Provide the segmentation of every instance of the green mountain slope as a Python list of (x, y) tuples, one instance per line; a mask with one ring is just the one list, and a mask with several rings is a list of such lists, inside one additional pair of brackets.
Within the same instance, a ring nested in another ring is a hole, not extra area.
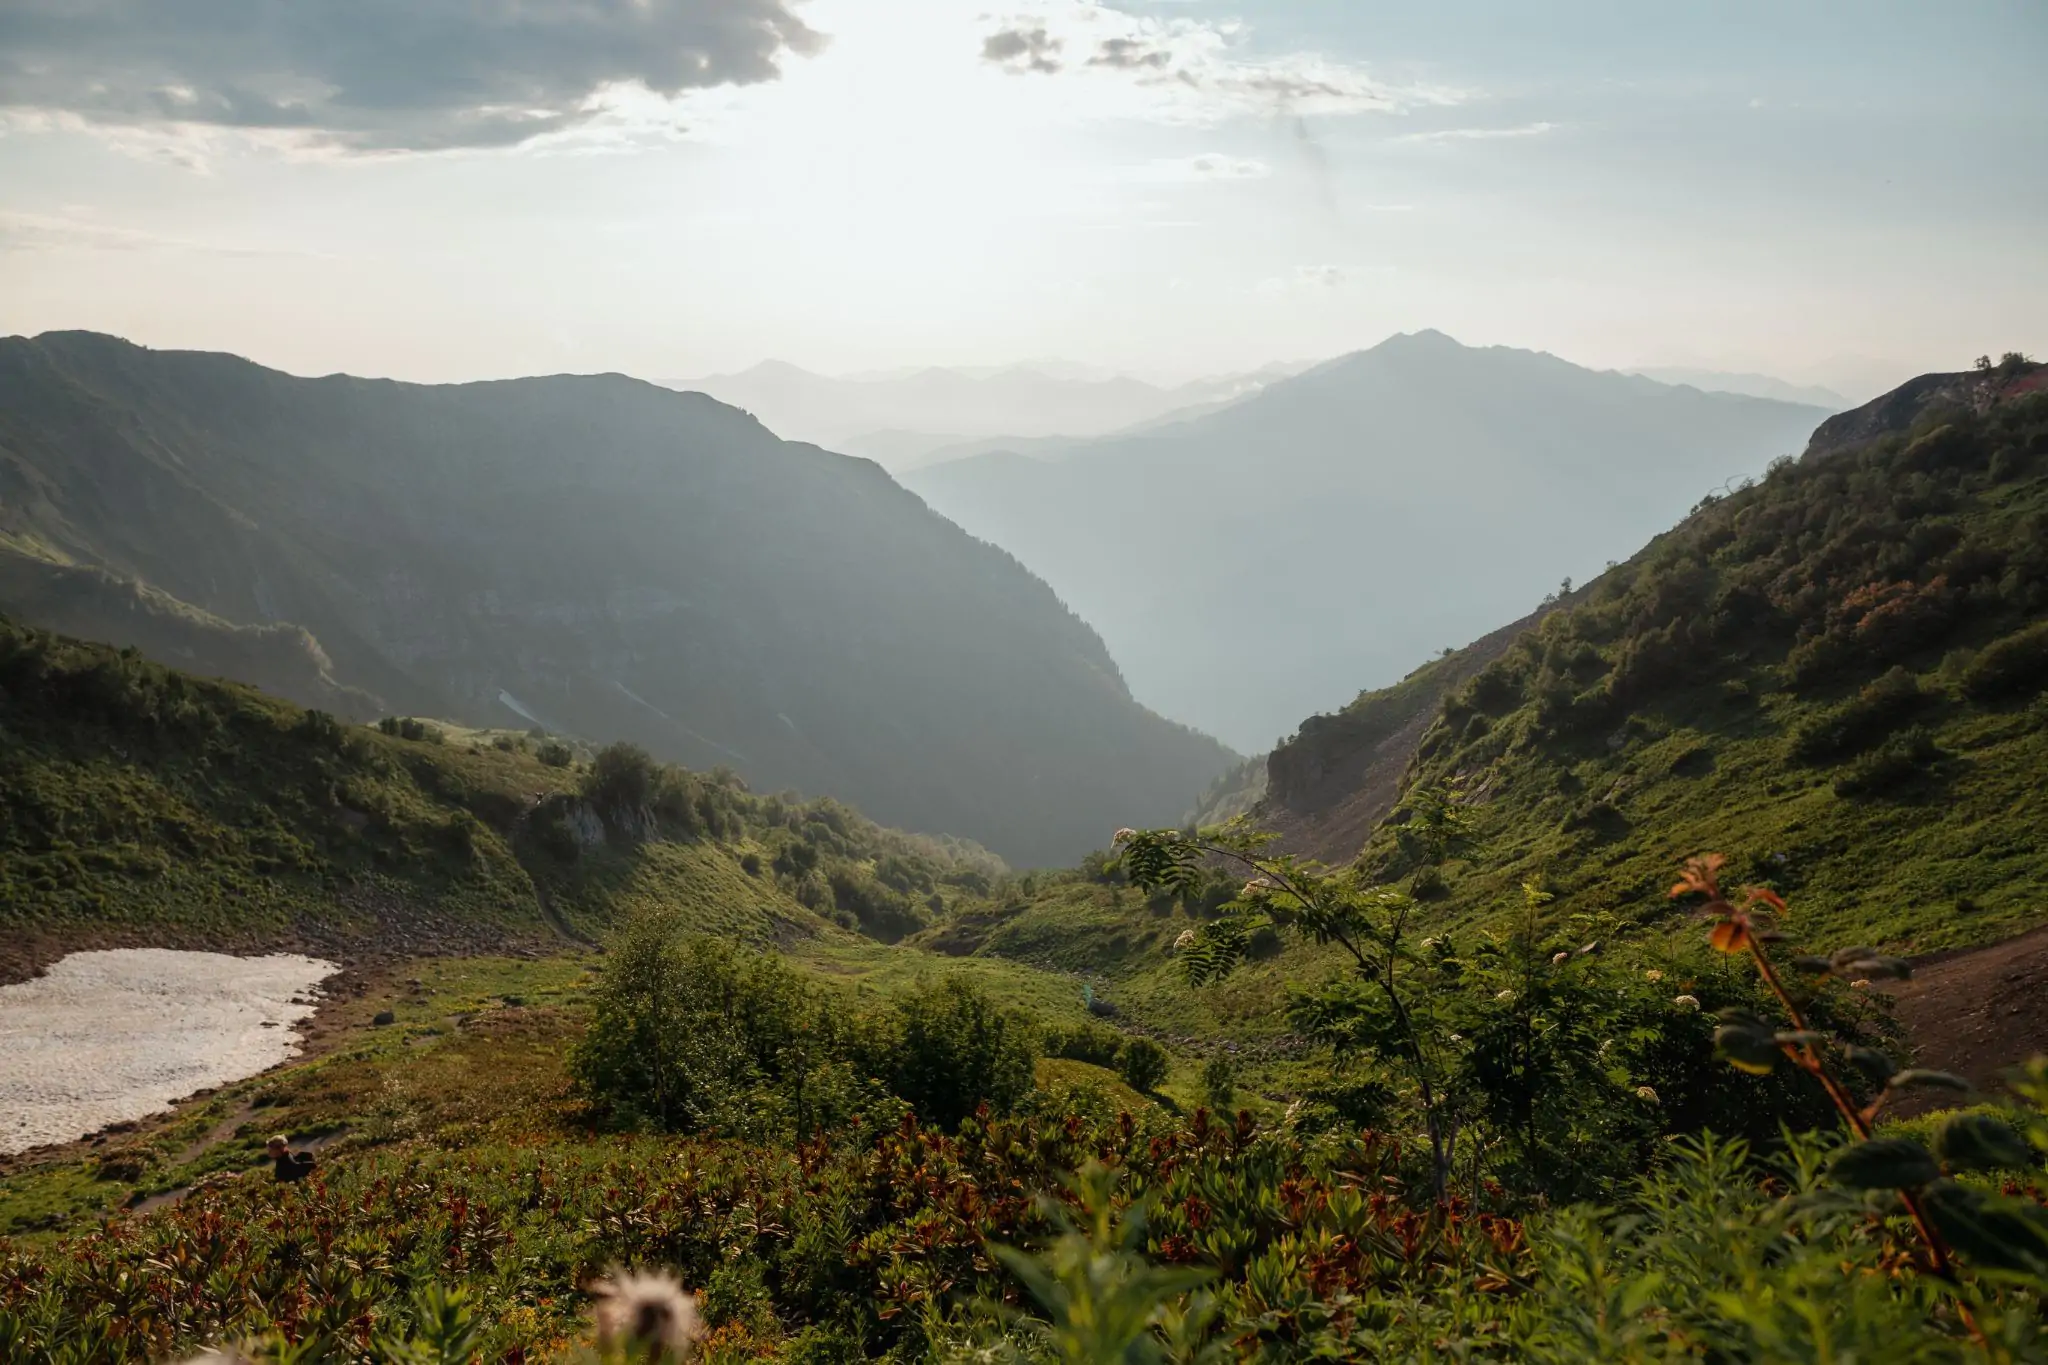
[(756, 797), (728, 777), (703, 777), (610, 751), (590, 765), (548, 764), (511, 735), (490, 743), (446, 739), (429, 727), (413, 740), (334, 720), (233, 684), (191, 678), (140, 657), (0, 621), (0, 981), (24, 975), (63, 952), (94, 945), (297, 947), (325, 953), (423, 953), (548, 946), (594, 937), (631, 910), (660, 904), (706, 932), (758, 941), (900, 938), (1001, 872), (1001, 863), (976, 847), (887, 831), (835, 802)]
[(406, 713), (631, 740), (698, 769), (730, 764), (758, 787), (834, 795), (893, 825), (977, 838), (1023, 864), (1071, 860), (1134, 809), (1167, 820), (1232, 760), (1221, 746), (1138, 707), (1098, 637), (1012, 559), (933, 514), (872, 464), (781, 441), (742, 411), (613, 375), (432, 387), (348, 378), (297, 379), (224, 355), (150, 351), (89, 333), (0, 341), (0, 537), (17, 552), (108, 571), (234, 624), (303, 626), (331, 659), (333, 677)]
[[(1737, 879), (1784, 891), (1795, 906), (1794, 938), (1817, 945), (1870, 942), (1907, 955), (1994, 941), (2048, 919), (2048, 560), (2048, 401), (2041, 369), (2004, 376), (1934, 376), (1822, 426), (1804, 460), (1780, 462), (1762, 481), (1707, 504), (1629, 561), (1540, 611), (1304, 725), (1269, 757), (1264, 789), (1247, 817), (1294, 852), (1406, 884), (1420, 868), (1401, 832), (1417, 787), (1458, 787), (1476, 820), (1477, 849), (1419, 885), (1432, 926), (1483, 921), (1521, 904), (1523, 883), (1544, 884), (1566, 909), (1655, 935), (1690, 926), (1666, 897), (1679, 858), (1708, 849), (1731, 855)], [(1142, 895), (1096, 854), (1078, 871), (1037, 878), (928, 931), (920, 941), (940, 950), (1081, 973), (1137, 1024), (1185, 1035), (1255, 1038), (1275, 1030), (1287, 986), (1329, 969), (1317, 952), (1277, 942), (1228, 982), (1190, 993), (1173, 967), (1173, 940), (1233, 896), (1242, 878), (1220, 867), (1188, 898)], [(1237, 814), (1246, 797), (1232, 792), (1214, 809)]]
[[(1709, 848), (1730, 854), (1742, 878), (1794, 895), (1802, 940), (1864, 940), (1915, 953), (1994, 939), (2048, 915), (2048, 800), (2040, 784), (2048, 753), (2048, 400), (2023, 366), (2000, 376), (1934, 376), (1822, 427), (1805, 459), (1780, 463), (1760, 482), (1702, 506), (1685, 522), (1506, 642), (1492, 641), (1437, 698), (1418, 727), (1402, 786), (1457, 784), (1469, 795), (1481, 850), (1452, 876), (1444, 912), (1452, 918), (1506, 903), (1523, 881), (1542, 881), (1578, 906), (1654, 926), (1670, 915), (1663, 894), (1676, 857)], [(1413, 871), (1395, 811), (1361, 855), (1389, 879)], [(1305, 730), (1273, 757), (1274, 773), (1298, 771), (1346, 722), (1342, 716)], [(1369, 693), (1352, 707), (1352, 719), (1389, 707), (1393, 693)]]

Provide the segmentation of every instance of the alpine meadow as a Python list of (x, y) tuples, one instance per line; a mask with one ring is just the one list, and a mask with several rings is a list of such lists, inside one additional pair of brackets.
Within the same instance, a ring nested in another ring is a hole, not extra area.
[(0, 11), (0, 1360), (10, 1365), (1148, 1365), (1329, 1360), (1455, 1365), (2048, 1365), (2048, 362), (2046, 12), (2000, 0), (1931, 8), (1170, 0), (533, 0), (522, 5), (23, 1)]

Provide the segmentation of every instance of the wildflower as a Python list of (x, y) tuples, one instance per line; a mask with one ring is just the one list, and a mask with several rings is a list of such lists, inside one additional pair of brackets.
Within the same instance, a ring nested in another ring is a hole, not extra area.
[(1673, 1004), (1682, 1011), (1695, 1012), (1700, 1011), (1701, 1005), (1696, 996), (1689, 994), (1682, 994), (1674, 997)]
[(1609, 1038), (1602, 1041), (1598, 1050), (1599, 1055), (1603, 1056), (1612, 1048), (1614, 1039)]
[(1646, 980), (1653, 984), (1659, 982), (1663, 979), (1664, 974), (1661, 970), (1655, 969), (1650, 969), (1645, 972)]
[(696, 1341), (704, 1334), (694, 1295), (687, 1293), (671, 1275), (615, 1271), (610, 1277), (591, 1286), (594, 1301), (592, 1315), (600, 1348), (687, 1360)]
[(1552, 956), (1551, 965), (1560, 965), (1569, 959), (1571, 955), (1569, 951), (1559, 951)]
[(1134, 829), (1126, 827), (1117, 829), (1113, 836), (1112, 845), (1121, 844), (1135, 838), (1137, 833)]
[(1871, 981), (1868, 979), (1856, 979), (1849, 983), (1852, 989), (1863, 990), (1867, 990), (1871, 988)]
[(1660, 1103), (1659, 1096), (1653, 1088), (1647, 1085), (1637, 1086), (1635, 1093), (1641, 1099), (1653, 1104)]
[(1173, 947), (1175, 951), (1183, 951), (1193, 947), (1197, 941), (1197, 935), (1194, 929), (1185, 929), (1174, 940)]
[(1240, 893), (1240, 899), (1250, 900), (1267, 896), (1274, 888), (1274, 883), (1268, 878), (1262, 876), (1253, 878), (1246, 883)]

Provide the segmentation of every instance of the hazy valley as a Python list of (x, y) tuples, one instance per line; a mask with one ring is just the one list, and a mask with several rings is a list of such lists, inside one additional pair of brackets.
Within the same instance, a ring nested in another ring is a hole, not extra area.
[(0, 1365), (2048, 1365), (2048, 286), (2047, 7), (1328, 3), (1324, 0), (522, 0), (518, 3), (0, 3)]

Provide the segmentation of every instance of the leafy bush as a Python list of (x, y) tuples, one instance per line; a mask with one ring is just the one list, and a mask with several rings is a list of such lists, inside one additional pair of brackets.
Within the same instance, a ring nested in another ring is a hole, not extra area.
[(557, 768), (568, 768), (574, 761), (574, 752), (568, 745), (558, 740), (548, 739), (541, 743), (536, 752), (537, 759), (546, 766)]
[(1925, 705), (1929, 699), (1920, 688), (1916, 676), (1896, 666), (1845, 702), (1816, 714), (1793, 731), (1790, 747), (1792, 758), (1805, 763), (1828, 762), (1852, 755), (1879, 741)]
[(572, 1060), (572, 1072), (584, 1089), (620, 1122), (683, 1131), (793, 1138), (842, 1123), (872, 1094), (848, 1065), (857, 1026), (843, 1000), (802, 980), (777, 957), (743, 953), (717, 940), (680, 934), (658, 915), (637, 922), (619, 936), (594, 1002), (591, 1023)]
[(651, 808), (661, 781), (661, 765), (645, 750), (636, 745), (620, 742), (608, 745), (597, 753), (583, 784), (584, 796), (609, 820), (630, 821)]
[(1035, 1029), (1025, 1017), (1001, 1008), (966, 981), (951, 977), (911, 993), (867, 1032), (862, 1050), (865, 1069), (911, 1106), (922, 1122), (952, 1128), (984, 1104), (999, 1114), (1013, 1109), (1034, 1087)]
[(1217, 1055), (1206, 1061), (1201, 1074), (1201, 1088), (1204, 1102), (1219, 1112), (1227, 1112), (1233, 1106), (1236, 1090), (1236, 1067), (1227, 1056)]
[(1045, 1056), (1075, 1060), (1106, 1068), (1114, 1067), (1125, 1041), (1122, 1035), (1112, 1030), (1089, 1024), (1084, 1024), (1073, 1027), (1048, 1029), (1043, 1038), (1043, 1051)]
[(1880, 747), (1861, 756), (1833, 782), (1833, 789), (1838, 796), (1848, 797), (1882, 794), (1896, 790), (1927, 774), (1944, 755), (1926, 730), (1916, 727), (1889, 740)]
[(1117, 1069), (1127, 1083), (1134, 1089), (1142, 1093), (1150, 1093), (1164, 1079), (1169, 1069), (1170, 1059), (1165, 1050), (1152, 1040), (1141, 1037), (1135, 1037), (1126, 1042), (1117, 1061)]
[(1961, 683), (1964, 693), (1975, 701), (1996, 701), (2048, 686), (2048, 622), (2040, 622), (1998, 639), (1977, 654), (1963, 672)]

